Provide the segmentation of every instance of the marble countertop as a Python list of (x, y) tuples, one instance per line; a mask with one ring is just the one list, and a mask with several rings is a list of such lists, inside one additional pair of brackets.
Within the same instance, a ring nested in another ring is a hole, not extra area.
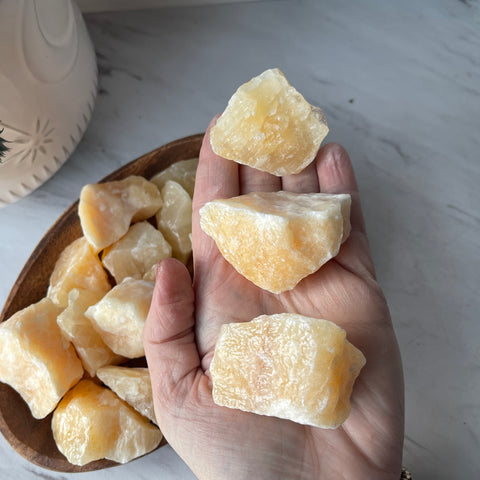
[[(480, 296), (480, 214), (480, 2), (476, 0), (407, 0), (403, 2), (327, 0), (278, 1), (87, 14), (86, 22), (97, 53), (99, 72), (99, 92), (90, 126), (70, 159), (47, 183), (22, 200), (0, 210), (0, 304), (4, 302), (25, 261), (46, 230), (77, 197), (83, 184), (94, 182), (125, 163), (171, 140), (203, 131), (240, 83), (270, 67), (279, 67), (309, 102), (322, 106), (330, 125), (328, 140), (342, 143), (351, 154), (359, 181), (369, 235), (379, 278), (390, 306), (403, 357), (406, 386), (406, 431), (404, 461), (417, 479), (430, 480), (480, 478)], [(74, 475), (80, 480), (120, 479), (194, 479), (190, 471), (168, 446), (130, 464), (103, 471)], [(65, 480), (69, 475), (43, 470), (23, 460), (1, 437), (0, 442), (0, 478)]]

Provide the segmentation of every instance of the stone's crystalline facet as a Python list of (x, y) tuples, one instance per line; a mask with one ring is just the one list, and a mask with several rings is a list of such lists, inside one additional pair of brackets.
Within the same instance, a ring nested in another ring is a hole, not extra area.
[(189, 194), (191, 198), (193, 196), (196, 172), (198, 164), (198, 158), (191, 158), (193, 159), (182, 160), (175, 163), (170, 166), (150, 179), (152, 183), (156, 184), (160, 191), (168, 180), (172, 180), (178, 182)]
[(69, 299), (67, 308), (57, 317), (57, 322), (65, 337), (71, 341), (85, 369), (92, 378), (96, 375), (97, 369), (105, 365), (117, 364), (125, 361), (125, 358), (113, 353), (111, 349), (104, 343), (100, 335), (93, 327), (91, 322), (85, 315), (87, 308), (101, 300), (103, 296), (101, 292), (78, 289), (72, 289), (69, 294)]
[(47, 295), (54, 303), (64, 308), (68, 305), (68, 295), (71, 290), (75, 288), (79, 288), (92, 291), (102, 295), (109, 291), (111, 287), (106, 273), (100, 261), (85, 237), (80, 237), (65, 248), (56, 262), (50, 278), (50, 283)]
[(65, 455), (69, 462), (75, 465), (84, 465), (92, 461), (105, 458), (121, 463), (125, 463), (135, 458), (150, 452), (158, 446), (162, 438), (160, 430), (123, 401), (114, 393), (106, 387), (100, 386), (89, 380), (83, 380), (70, 391), (64, 397), (53, 414), (52, 423), (53, 436), (60, 451)]
[(102, 256), (102, 261), (104, 265), (114, 277), (117, 284), (121, 283), (126, 277), (139, 278), (143, 278), (148, 271), (162, 259), (172, 256), (172, 248), (160, 231), (146, 221), (133, 224), (122, 238), (109, 247), (104, 250)]
[(96, 304), (87, 309), (85, 316), (91, 320), (93, 326), (110, 349), (117, 354), (129, 358), (136, 358), (144, 356), (143, 339), (143, 329), (148, 313), (153, 293), (154, 283), (138, 279), (126, 278), (122, 283), (114, 287)]
[(8, 384), (20, 394), (28, 405), (34, 417), (38, 419), (46, 417), (55, 407), (67, 390), (78, 382), (83, 377), (83, 367), (75, 352), (73, 346), (63, 336), (56, 322), (57, 316), (62, 310), (49, 299), (45, 298), (40, 301), (18, 312), (8, 319), (0, 324), (0, 350), (1, 354), (0, 371), (0, 381)]
[(225, 110), (210, 133), (210, 140), (214, 152), (223, 157), (279, 176), (298, 173), (314, 160), (321, 143), (328, 132), (326, 120), (320, 109), (312, 106), (288, 82), (281, 71), (277, 69), (270, 69), (239, 87), (229, 101)]
[(236, 270), (258, 286), (271, 292), (278, 293), (294, 288), (301, 279), (314, 272), (338, 253), (341, 244), (347, 237), (350, 231), (350, 194), (301, 194), (281, 191), (279, 192), (258, 192), (223, 200), (215, 200), (204, 205), (200, 211), (202, 229), (213, 238), (225, 259), (233, 265)]
[(157, 423), (154, 411), (153, 399), (151, 382), (148, 368), (136, 368), (117, 366), (106, 366), (101, 368), (97, 372), (98, 378), (107, 386), (137, 411), (153, 422)]
[(129, 229), (131, 222), (141, 221), (153, 216), (162, 205), (160, 193), (156, 185), (140, 176), (130, 176), (122, 180), (87, 185), (82, 188), (80, 196), (78, 211), (83, 232), (85, 236), (97, 252), (119, 240)]
[(186, 264), (192, 251), (191, 233), (192, 231), (192, 200), (186, 190), (178, 183), (172, 180), (168, 180), (163, 187), (161, 193), (163, 203), (163, 207), (157, 212), (156, 217), (158, 228), (172, 247), (173, 256)]
[(330, 321), (286, 313), (259, 317), (249, 322), (223, 325), (218, 339), (210, 369), (213, 385), (213, 397), (216, 404), (250, 412), (287, 419), (300, 423), (325, 428), (336, 428), (346, 420), (350, 411), (350, 398), (354, 382), (365, 363), (365, 358), (359, 350), (347, 341), (345, 331)]

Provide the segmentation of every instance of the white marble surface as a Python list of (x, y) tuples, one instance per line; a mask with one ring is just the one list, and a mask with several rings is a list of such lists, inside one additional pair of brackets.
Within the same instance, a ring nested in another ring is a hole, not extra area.
[[(376, 0), (353, 2), (339, 0), (279, 1), (245, 3), (86, 15), (86, 19), (98, 56), (100, 90), (91, 124), (73, 156), (52, 179), (28, 197), (0, 211), (0, 304), (4, 301), (31, 250), (64, 209), (77, 198), (82, 185), (97, 180), (124, 163), (169, 141), (204, 130), (211, 117), (221, 110), (237, 85), (268, 68), (277, 65), (308, 100), (324, 108), (331, 130), (327, 140), (341, 142), (351, 153), (359, 180), (368, 229), (379, 278), (389, 301), (404, 360), (406, 387), (406, 435), (404, 461), (418, 480), (480, 479), (480, 323), (479, 319), (480, 197), (480, 5), (479, 0), (435, 0), (392, 2)], [(122, 479), (194, 479), (193, 475), (168, 446), (131, 464), (100, 472), (74, 475), (80, 480)], [(49, 472), (33, 466), (18, 456), (2, 438), (0, 442), (0, 478), (64, 480), (70, 475)]]

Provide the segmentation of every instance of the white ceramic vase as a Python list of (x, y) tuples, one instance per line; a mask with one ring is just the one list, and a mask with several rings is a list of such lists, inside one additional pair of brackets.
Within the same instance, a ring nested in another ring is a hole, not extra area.
[(89, 122), (93, 110), (97, 89), (97, 69), (95, 53), (82, 16), (75, 3), (70, 0), (0, 0), (0, 129), (9, 149), (0, 161), (0, 207), (22, 198), (50, 178), (68, 158), (79, 142)]

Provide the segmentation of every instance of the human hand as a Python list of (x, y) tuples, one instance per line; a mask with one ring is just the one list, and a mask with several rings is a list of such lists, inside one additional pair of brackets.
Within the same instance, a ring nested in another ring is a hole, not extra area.
[[(218, 157), (210, 148), (208, 129), (201, 150), (194, 195), (192, 236), (194, 260), (194, 286), (186, 267), (174, 259), (166, 259), (159, 263), (151, 308), (144, 330), (145, 351), (151, 375), (156, 414), (160, 428), (171, 445), (201, 480), (340, 479), (372, 478), (378, 480), (398, 480), (400, 476), (404, 428), (403, 380), (400, 356), (386, 301), (377, 283), (365, 229), (355, 177), (348, 155), (340, 145), (330, 144), (321, 147), (315, 162), (300, 174), (279, 178)], [(351, 401), (351, 414), (337, 430), (324, 430), (273, 417), (262, 416), (215, 405), (212, 398), (209, 368), (220, 328), (223, 323), (248, 321), (259, 315), (292, 312), (332, 321), (346, 330), (349, 341), (363, 352), (368, 361), (355, 383)], [(240, 275), (220, 254), (213, 240), (200, 229), (198, 210), (208, 201), (235, 196), (253, 191), (275, 191), (280, 189), (298, 192), (350, 193), (352, 197), (351, 219), (352, 231), (337, 256), (315, 273), (302, 280), (293, 290), (277, 295), (262, 290)]]

